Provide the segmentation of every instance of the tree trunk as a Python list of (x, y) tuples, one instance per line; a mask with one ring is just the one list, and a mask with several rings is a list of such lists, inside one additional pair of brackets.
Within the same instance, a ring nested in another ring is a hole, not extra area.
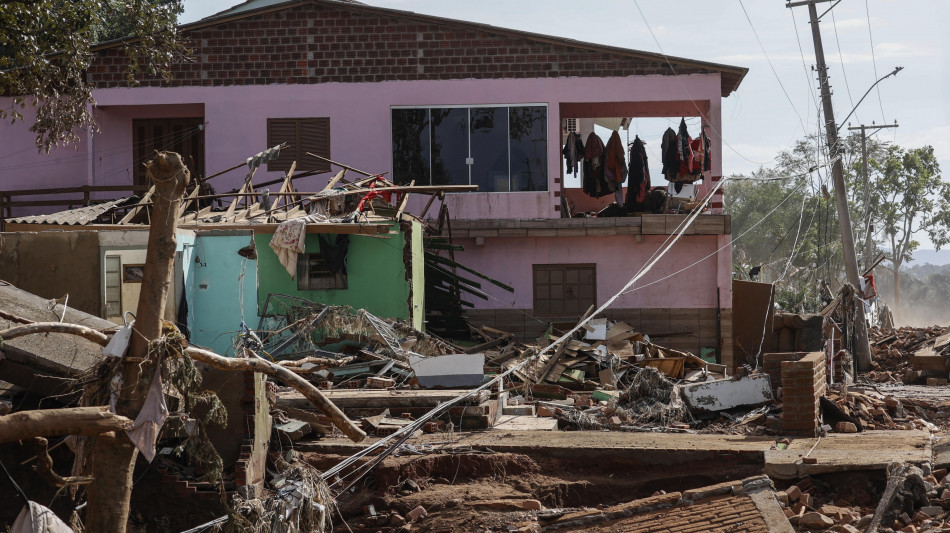
[[(179, 204), (191, 176), (180, 155), (172, 152), (159, 152), (147, 165), (147, 174), (155, 189), (146, 260), (129, 355), (138, 358), (147, 358), (149, 342), (160, 336), (166, 300), (173, 276)], [(123, 431), (110, 438), (95, 438), (92, 451), (92, 474), (96, 480), (88, 488), (87, 530), (106, 533), (125, 533), (127, 524), (132, 486), (132, 476), (137, 450)], [(140, 379), (140, 363), (125, 361), (122, 367), (122, 390), (128, 392), (118, 398), (117, 407), (119, 413), (133, 419), (138, 415), (147, 394), (148, 382)], [(160, 362), (150, 366), (146, 367), (152, 372)]]
[(900, 276), (899, 271), (900, 265), (896, 263), (894, 265), (894, 270), (893, 274), (894, 282), (895, 306), (894, 307), (896, 312), (900, 312), (899, 308), (900, 304)]
[(30, 439), (37, 437), (75, 435), (93, 436), (113, 431), (123, 431), (132, 427), (132, 420), (109, 412), (106, 407), (79, 407), (73, 408), (22, 411), (0, 417), (0, 443), (4, 443)]

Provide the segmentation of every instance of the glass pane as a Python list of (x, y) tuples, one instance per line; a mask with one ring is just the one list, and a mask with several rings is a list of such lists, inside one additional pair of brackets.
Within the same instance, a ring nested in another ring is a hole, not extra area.
[(432, 139), (431, 149), (432, 183), (438, 185), (469, 185), (468, 166), (465, 161), (468, 156), (468, 108), (431, 108), (430, 112)]
[(120, 257), (116, 256), (106, 256), (106, 272), (115, 272), (115, 273), (119, 272), (121, 263), (120, 262)]
[(471, 170), (471, 184), (479, 186), (478, 192), (509, 192), (508, 129), (508, 115), (507, 108), (497, 107), (490, 108), (471, 108), (471, 154), (474, 160)]
[(427, 109), (392, 109), (392, 138), (393, 170), (394, 182), (398, 184), (407, 184), (413, 180), (419, 185), (430, 185), (430, 145), (429, 114)]
[(547, 127), (546, 106), (532, 106), (530, 107), (513, 107), (509, 108), (510, 117), (511, 191), (547, 191)]

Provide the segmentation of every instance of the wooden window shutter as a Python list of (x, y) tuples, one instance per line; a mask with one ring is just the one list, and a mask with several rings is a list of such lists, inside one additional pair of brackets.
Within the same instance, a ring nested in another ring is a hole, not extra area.
[(300, 170), (326, 172), (330, 172), (330, 164), (306, 155), (308, 151), (330, 158), (330, 119), (326, 117), (311, 118), (268, 119), (267, 146), (269, 148), (284, 142), (289, 144), (288, 148), (281, 151), (279, 157), (269, 162), (267, 167), (268, 171), (288, 171), (293, 161), (297, 162), (296, 169)]
[(300, 144), (298, 133), (298, 119), (268, 119), (267, 124), (267, 149), (285, 142), (289, 145), (286, 149), (282, 150), (277, 158), (268, 162), (267, 167), (267, 171), (288, 171), (295, 160), (298, 161), (298, 170), (300, 167), (300, 161), (297, 156)]
[(297, 167), (306, 170), (312, 170), (326, 172), (331, 171), (329, 163), (307, 155), (307, 151), (330, 159), (330, 119), (327, 117), (300, 119), (300, 144), (301, 148)]

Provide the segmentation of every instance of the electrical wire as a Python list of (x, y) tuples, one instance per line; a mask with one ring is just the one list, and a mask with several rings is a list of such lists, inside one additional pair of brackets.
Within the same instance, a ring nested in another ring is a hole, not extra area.
[[(141, 140), (131, 144), (133, 154), (136, 149), (159, 141), (163, 147), (186, 140), (205, 127), (205, 123), (195, 126), (184, 128), (176, 132), (171, 132), (154, 138)], [(66, 163), (79, 163), (88, 161), (89, 153), (61, 157), (51, 161), (40, 163), (24, 163), (0, 167), (0, 171), (4, 171), (37, 168), (48, 166), (57, 166)], [(98, 157), (124, 154), (128, 152), (129, 145), (123, 145), (114, 148), (97, 152), (93, 155)], [(12, 155), (24, 151), (25, 149), (14, 153), (1, 155), (0, 159), (9, 160)], [(180, 136), (184, 138), (177, 139)]]
[(715, 133), (724, 145), (741, 158), (751, 163), (759, 165), (767, 165), (774, 161), (774, 157), (771, 161), (756, 161), (748, 158), (737, 150), (723, 138), (721, 131), (714, 127), (705, 114), (690, 94), (670, 60), (668, 56), (664, 51), (652, 28), (646, 18), (639, 4), (639, 0), (634, 0), (634, 3), (651, 36), (664, 58), (671, 71), (690, 101), (696, 109), (698, 114)]
[(687, 217), (687, 223), (683, 225), (675, 237), (654, 259), (643, 265), (622, 289), (609, 298), (599, 307), (562, 336), (537, 353), (498, 375), (488, 383), (446, 402), (431, 410), (417, 420), (344, 460), (322, 474), (322, 479), (331, 481), (330, 486), (339, 483), (338, 475), (344, 470), (364, 457), (378, 450), (391, 440), (399, 438), (394, 444), (389, 446), (370, 461), (357, 469), (361, 472), (346, 488), (352, 487), (361, 478), (386, 457), (392, 453), (416, 431), (428, 421), (444, 412), (454, 405), (476, 394), (501, 382), (504, 378), (540, 357), (562, 343), (567, 342), (573, 334), (610, 306), (628, 289), (655, 266), (658, 262), (676, 243), (683, 235), (685, 231), (711, 200), (727, 179), (723, 179), (716, 183), (693, 213)]
[[(748, 228), (728, 243), (718, 248), (709, 254), (678, 270), (661, 278), (639, 286), (625, 290), (622, 294), (629, 294), (659, 283), (678, 275), (690, 269), (715, 256), (723, 250), (731, 246), (767, 219), (791, 198), (794, 193), (805, 183), (804, 180), (790, 191), (786, 197), (761, 218)], [(732, 178), (725, 178), (731, 181)]]
[(779, 84), (786, 98), (796, 115), (802, 128), (803, 134), (807, 134), (808, 130), (801, 115), (792, 100), (773, 64), (760, 38), (742, 1), (738, 0), (740, 6), (760, 48), (765, 57), (776, 80)]
[[(849, 101), (853, 110), (855, 107), (850, 88), (843, 60), (843, 54), (841, 48), (836, 21), (833, 9), (831, 9), (830, 12), (832, 19), (835, 38), (843, 77)], [(855, 109), (855, 118), (860, 124), (861, 121)]]
[(812, 85), (811, 80), (804, 55), (803, 48), (800, 38), (798, 26), (794, 14), (794, 10), (789, 9), (788, 11), (792, 20), (795, 34), (802, 62), (803, 71), (806, 78), (806, 87), (808, 87), (810, 96), (811, 96), (815, 109), (819, 109), (819, 105), (815, 87)]
[[(871, 52), (873, 70), (875, 79), (879, 79), (876, 63), (876, 57), (871, 25), (871, 18), (869, 12), (868, 0), (865, 0), (866, 15)], [(876, 88), (882, 118), (882, 122), (887, 122), (879, 87), (878, 85)]]

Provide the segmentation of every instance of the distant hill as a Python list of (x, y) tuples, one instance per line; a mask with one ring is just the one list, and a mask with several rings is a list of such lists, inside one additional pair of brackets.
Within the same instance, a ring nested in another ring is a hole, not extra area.
[(938, 250), (930, 250), (918, 249), (913, 254), (913, 261), (908, 264), (908, 266), (915, 266), (927, 264), (940, 265), (946, 265), (950, 264), (950, 250), (946, 249)]

